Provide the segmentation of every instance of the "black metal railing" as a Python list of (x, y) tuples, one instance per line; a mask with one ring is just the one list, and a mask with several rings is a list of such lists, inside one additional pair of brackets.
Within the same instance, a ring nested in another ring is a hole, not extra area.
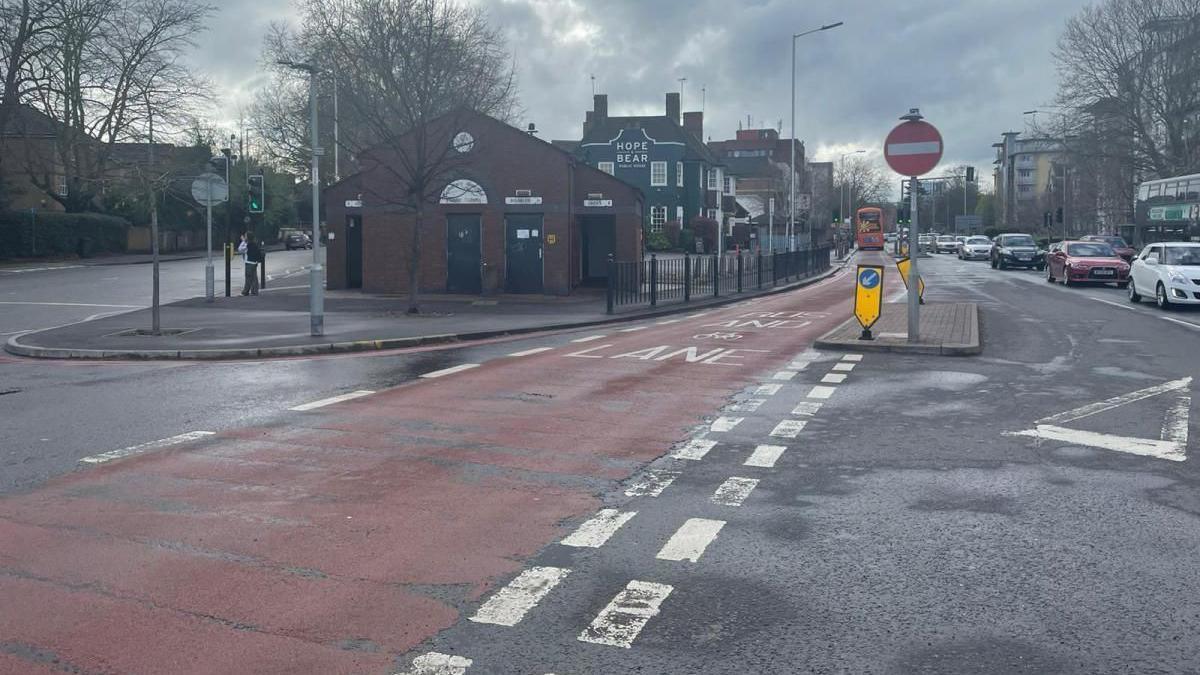
[(607, 310), (610, 315), (621, 307), (682, 303), (742, 293), (756, 293), (824, 272), (830, 268), (830, 247), (821, 247), (816, 249), (768, 254), (755, 254), (736, 252), (723, 255), (690, 255), (657, 257), (656, 253), (641, 261), (617, 261), (610, 258), (608, 263)]

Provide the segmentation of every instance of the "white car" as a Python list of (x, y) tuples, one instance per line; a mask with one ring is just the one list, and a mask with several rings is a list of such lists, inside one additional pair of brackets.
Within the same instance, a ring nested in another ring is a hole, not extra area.
[(957, 250), (958, 243), (953, 235), (941, 235), (936, 238), (935, 247), (935, 253), (955, 253)]
[(1128, 289), (1130, 302), (1140, 302), (1143, 297), (1153, 297), (1160, 308), (1168, 309), (1176, 305), (1200, 305), (1200, 243), (1184, 242), (1165, 242), (1147, 245), (1132, 263)]
[(989, 238), (982, 236), (972, 236), (967, 238), (959, 244), (958, 251), (958, 257), (963, 260), (989, 260), (992, 242)]

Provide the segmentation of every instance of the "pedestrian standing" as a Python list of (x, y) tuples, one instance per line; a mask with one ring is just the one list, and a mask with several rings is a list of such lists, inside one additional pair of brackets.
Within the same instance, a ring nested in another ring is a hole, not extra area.
[(241, 295), (259, 295), (259, 283), (258, 266), (262, 259), (262, 252), (261, 247), (250, 232), (245, 232), (237, 250), (242, 254), (245, 274), (245, 283)]

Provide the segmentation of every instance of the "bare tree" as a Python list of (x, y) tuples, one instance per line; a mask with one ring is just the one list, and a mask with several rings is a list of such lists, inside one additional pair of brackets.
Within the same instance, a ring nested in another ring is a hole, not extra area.
[(386, 174), (401, 186), (401, 190), (368, 194), (375, 203), (398, 206), (413, 215), (408, 262), (408, 312), (418, 313), (421, 240), (428, 205), (437, 203), (445, 187), (457, 177), (467, 159), (453, 148), (453, 137), (463, 118), (476, 112), (507, 120), (515, 111), (515, 75), (501, 33), (489, 26), (482, 11), (447, 0), (305, 0), (302, 6), (303, 26), (301, 35), (287, 42), (275, 37), (274, 53), (285, 56), (289, 44), (299, 45), (295, 60), (307, 60), (337, 82), (341, 100), (342, 144), (362, 162)]
[(877, 161), (866, 157), (857, 156), (848, 159), (843, 167), (840, 162), (834, 165), (835, 174), (834, 189), (836, 195), (840, 197), (844, 188), (850, 212), (842, 217), (851, 217), (858, 206), (869, 203), (877, 203), (886, 200), (895, 183), (892, 178)]

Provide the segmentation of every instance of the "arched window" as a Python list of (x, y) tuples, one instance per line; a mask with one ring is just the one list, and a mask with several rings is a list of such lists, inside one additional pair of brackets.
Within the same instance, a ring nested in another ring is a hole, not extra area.
[(486, 192), (480, 185), (470, 179), (457, 179), (447, 184), (440, 195), (440, 204), (488, 204)]

